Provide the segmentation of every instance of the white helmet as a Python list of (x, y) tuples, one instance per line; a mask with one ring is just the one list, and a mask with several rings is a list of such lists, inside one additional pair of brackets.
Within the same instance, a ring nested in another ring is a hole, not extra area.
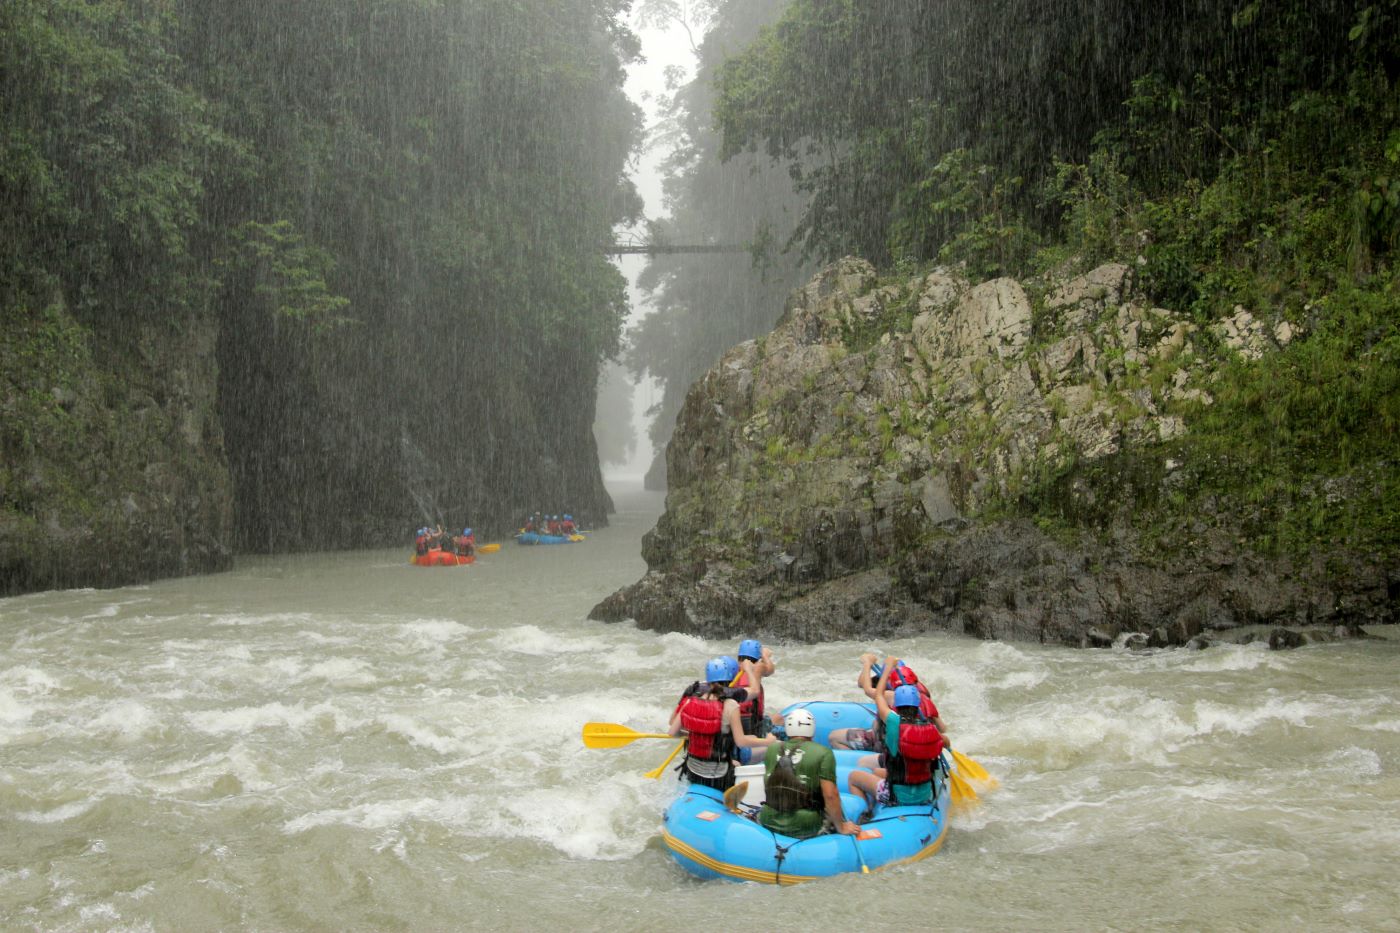
[(786, 733), (789, 738), (801, 737), (812, 738), (815, 733), (815, 720), (813, 715), (808, 709), (802, 708), (791, 711), (785, 716), (784, 727)]

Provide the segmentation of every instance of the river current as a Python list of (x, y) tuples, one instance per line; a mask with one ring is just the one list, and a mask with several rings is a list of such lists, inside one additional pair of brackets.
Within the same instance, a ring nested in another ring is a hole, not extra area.
[(660, 814), (677, 785), (644, 777), (672, 748), (666, 740), (639, 740), (615, 751), (584, 748), (579, 729), (590, 719), (661, 732), (679, 689), (699, 676), (705, 660), (736, 645), (586, 620), (595, 602), (644, 573), (638, 542), (663, 507), (661, 497), (618, 485), (614, 522), (581, 545), (523, 548), (511, 544), (465, 568), (412, 568), (404, 550), (242, 559), (230, 573), (118, 589), (51, 592), (0, 600), (0, 929), (55, 931), (645, 930), (674, 929), (848, 930), (912, 920), (917, 928), (953, 930), (1400, 930), (1400, 643), (1388, 638), (1272, 653), (1261, 645), (1146, 653), (1052, 648), (933, 635), (883, 641), (774, 646), (779, 672), (768, 681), (771, 707), (806, 698), (856, 699), (857, 657), (867, 649), (904, 656), (931, 686), (956, 744), (1001, 779), (976, 810), (955, 816), (943, 851), (914, 865), (791, 888), (698, 881), (680, 871), (660, 844)]

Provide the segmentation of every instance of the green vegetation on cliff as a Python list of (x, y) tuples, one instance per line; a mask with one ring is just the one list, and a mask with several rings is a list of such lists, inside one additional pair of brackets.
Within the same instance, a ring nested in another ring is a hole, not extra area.
[[(615, 223), (635, 217), (640, 204), (623, 172), (639, 131), (637, 111), (622, 92), (623, 66), (637, 54), (637, 40), (620, 24), (626, 0), (319, 0), (283, 5), (237, 0), (7, 0), (0, 8), (0, 312), (7, 366), (0, 388), (4, 482), (0, 487), (0, 589), (48, 572), (25, 567), (36, 535), (82, 538), (90, 499), (114, 503), (131, 493), (147, 527), (133, 548), (178, 551), (194, 528), (216, 539), (209, 552), (350, 546), (402, 540), (410, 521), (469, 521), (483, 529), (507, 527), (520, 509), (566, 505), (599, 521), (609, 506), (592, 449), (591, 403), (600, 362), (617, 354), (626, 302), (624, 281), (602, 253)], [(81, 471), (99, 450), (117, 458), (155, 422), (170, 436), (95, 475)], [(85, 362), (60, 372), (42, 343), (63, 320)], [(197, 479), (181, 490), (152, 478), (172, 471)], [(196, 554), (191, 567), (218, 565)]]
[[(1098, 499), (1136, 507), (1138, 524), (1184, 546), (1202, 522), (1234, 527), (1254, 547), (1299, 552), (1322, 545), (1391, 550), (1400, 544), (1400, 486), (1395, 456), (1400, 408), (1400, 95), (1400, 3), (1332, 0), (1193, 2), (1130, 9), (1120, 4), (906, 0), (793, 0), (782, 20), (722, 69), (717, 115), (727, 153), (762, 152), (793, 165), (809, 201), (797, 231), (809, 253), (824, 260), (855, 252), (892, 268), (959, 263), (973, 279), (1090, 267), (1110, 259), (1133, 265), (1137, 289), (1151, 302), (1189, 314), (1203, 327), (1245, 310), (1272, 327), (1284, 323), (1302, 335), (1261, 362), (1235, 359), (1222, 347), (1212, 404), (1179, 403), (1189, 430), (1157, 452), (1183, 461), (1189, 479), (1171, 496)], [(1060, 489), (1072, 472), (1035, 463), (1020, 486), (1016, 508), (1047, 521), (1092, 529), (1107, 516), (1068, 507)], [(1081, 477), (1109, 487), (1133, 472), (1120, 463)]]
[[(782, 250), (802, 209), (803, 198), (793, 190), (787, 166), (752, 156), (721, 160), (721, 139), (713, 125), (714, 81), (726, 58), (752, 41), (762, 27), (778, 19), (788, 0), (705, 0), (687, 5), (692, 15), (709, 13), (706, 35), (697, 52), (695, 77), (671, 95), (662, 131), (671, 150), (664, 163), (667, 216), (650, 224), (649, 237), (657, 242), (747, 245), (751, 254), (659, 255), (651, 258), (639, 284), (649, 292), (654, 309), (630, 333), (626, 361), (635, 376), (649, 375), (663, 383), (663, 395), (650, 431), (654, 446), (663, 451), (689, 388), (733, 345), (768, 332), (779, 317), (786, 295), (814, 272), (813, 264)], [(641, 0), (638, 10), (669, 26), (684, 10), (666, 0)]]

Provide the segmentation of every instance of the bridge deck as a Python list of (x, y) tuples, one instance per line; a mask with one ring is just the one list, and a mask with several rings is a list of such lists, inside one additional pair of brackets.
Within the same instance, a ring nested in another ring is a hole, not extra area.
[(658, 255), (724, 253), (745, 253), (750, 251), (749, 246), (734, 244), (611, 244), (604, 249), (605, 255)]

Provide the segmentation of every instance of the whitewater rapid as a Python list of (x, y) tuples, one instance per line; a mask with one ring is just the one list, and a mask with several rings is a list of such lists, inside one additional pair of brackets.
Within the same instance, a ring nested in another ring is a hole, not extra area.
[(620, 487), (615, 522), (580, 545), (520, 549), (512, 544), (466, 568), (414, 568), (407, 550), (245, 559), (230, 573), (113, 590), (40, 593), (0, 602), (0, 928), (47, 930), (644, 930), (752, 922), (767, 930), (845, 929), (884, 923), (892, 904), (950, 930), (1400, 929), (1393, 870), (1400, 847), (1400, 645), (1389, 638), (1270, 653), (1263, 645), (1134, 654), (983, 642), (943, 635), (774, 647), (780, 670), (769, 682), (770, 706), (807, 698), (854, 699), (858, 655), (867, 649), (903, 655), (931, 686), (956, 743), (1002, 781), (975, 811), (957, 815), (943, 851), (920, 864), (788, 890), (695, 881), (675, 867), (659, 841), (659, 816), (676, 785), (643, 777), (670, 751), (669, 742), (643, 739), (611, 752), (584, 748), (578, 732), (590, 719), (661, 732), (679, 690), (732, 643), (587, 621), (592, 604), (644, 573), (638, 542), (661, 509), (661, 497)]

